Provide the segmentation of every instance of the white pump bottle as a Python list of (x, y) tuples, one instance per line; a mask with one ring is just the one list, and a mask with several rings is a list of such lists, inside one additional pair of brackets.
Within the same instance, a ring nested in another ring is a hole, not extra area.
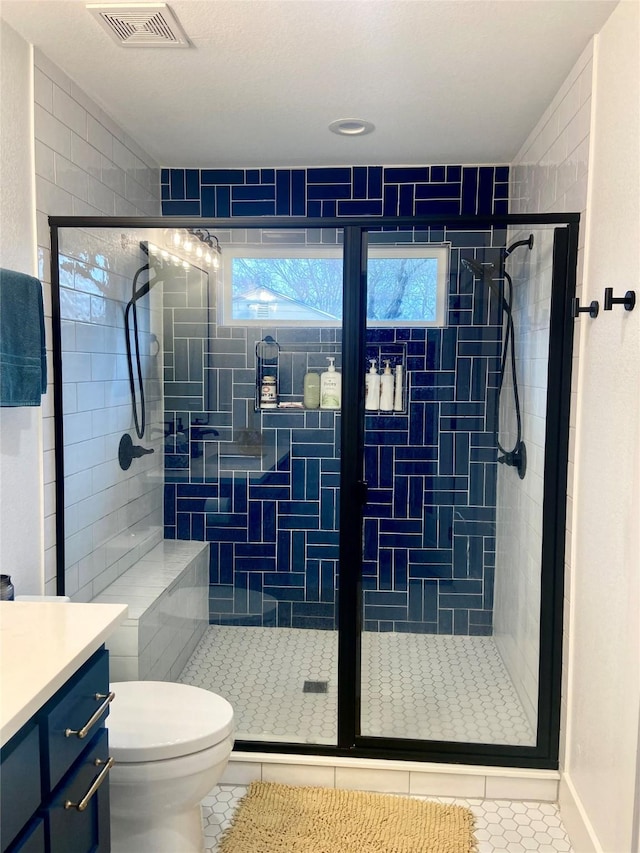
[(320, 379), (320, 409), (339, 409), (341, 405), (341, 374), (335, 370), (335, 357), (327, 357), (329, 364), (327, 371), (322, 373)]
[(389, 360), (386, 360), (384, 371), (380, 379), (380, 400), (379, 407), (381, 411), (388, 412), (393, 411), (394, 399), (394, 378), (391, 369)]
[(380, 402), (380, 376), (377, 371), (376, 366), (376, 359), (370, 359), (371, 366), (366, 376), (365, 410), (370, 411), (378, 411)]

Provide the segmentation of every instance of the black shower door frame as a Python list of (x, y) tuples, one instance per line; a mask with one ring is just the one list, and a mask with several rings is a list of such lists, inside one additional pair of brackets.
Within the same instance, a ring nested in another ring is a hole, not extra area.
[[(64, 507), (63, 413), (62, 402), (62, 357), (59, 288), (59, 228), (114, 228), (157, 229), (194, 227), (210, 229), (341, 229), (344, 235), (343, 258), (343, 399), (351, 402), (341, 410), (340, 533), (338, 595), (338, 737), (336, 746), (277, 742), (236, 741), (236, 751), (424, 761), (527, 768), (556, 769), (558, 765), (561, 685), (565, 532), (573, 326), (571, 300), (575, 296), (579, 213), (560, 214), (438, 217), (312, 218), (275, 217), (216, 219), (181, 217), (48, 217), (51, 230), (51, 258), (56, 486), (56, 506)], [(362, 601), (362, 530), (366, 491), (363, 475), (364, 423), (364, 394), (366, 306), (367, 233), (385, 227), (399, 230), (439, 228), (487, 229), (554, 225), (554, 236), (550, 316), (542, 532), (538, 713), (536, 746), (521, 746), (367, 737), (360, 734)], [(56, 512), (57, 593), (64, 594), (65, 543), (64, 512)]]

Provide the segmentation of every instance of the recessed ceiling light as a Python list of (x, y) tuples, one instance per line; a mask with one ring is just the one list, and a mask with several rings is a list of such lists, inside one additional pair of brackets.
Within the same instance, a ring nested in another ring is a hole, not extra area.
[(329, 126), (330, 131), (339, 135), (348, 136), (358, 136), (370, 133), (375, 129), (374, 125), (370, 122), (353, 118), (334, 120)]

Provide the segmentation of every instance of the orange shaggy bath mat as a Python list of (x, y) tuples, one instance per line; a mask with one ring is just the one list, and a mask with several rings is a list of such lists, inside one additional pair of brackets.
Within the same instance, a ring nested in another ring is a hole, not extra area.
[(476, 849), (473, 833), (473, 816), (470, 810), (464, 807), (417, 800), (406, 797), (337, 789), (291, 786), (272, 783), (254, 782), (241, 802), (231, 827), (224, 833), (219, 853), (473, 853)]

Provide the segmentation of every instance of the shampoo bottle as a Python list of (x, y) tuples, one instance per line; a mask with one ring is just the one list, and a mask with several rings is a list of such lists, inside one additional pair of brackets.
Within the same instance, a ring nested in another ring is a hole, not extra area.
[(403, 397), (403, 372), (402, 365), (398, 364), (395, 369), (396, 373), (395, 378), (395, 392), (393, 410), (396, 411), (403, 411), (404, 406)]
[(365, 410), (370, 411), (378, 411), (380, 402), (380, 376), (377, 371), (376, 366), (376, 359), (370, 359), (371, 366), (366, 376)]
[(310, 371), (305, 374), (303, 382), (303, 403), (305, 408), (310, 409), (317, 409), (320, 404), (320, 378), (319, 374)]
[(391, 369), (389, 359), (385, 363), (385, 368), (380, 380), (380, 402), (379, 407), (381, 411), (388, 412), (393, 411), (394, 401), (394, 378)]
[(339, 409), (341, 404), (341, 374), (336, 371), (334, 363), (335, 357), (327, 357), (329, 364), (327, 371), (322, 373), (320, 379), (320, 409)]

